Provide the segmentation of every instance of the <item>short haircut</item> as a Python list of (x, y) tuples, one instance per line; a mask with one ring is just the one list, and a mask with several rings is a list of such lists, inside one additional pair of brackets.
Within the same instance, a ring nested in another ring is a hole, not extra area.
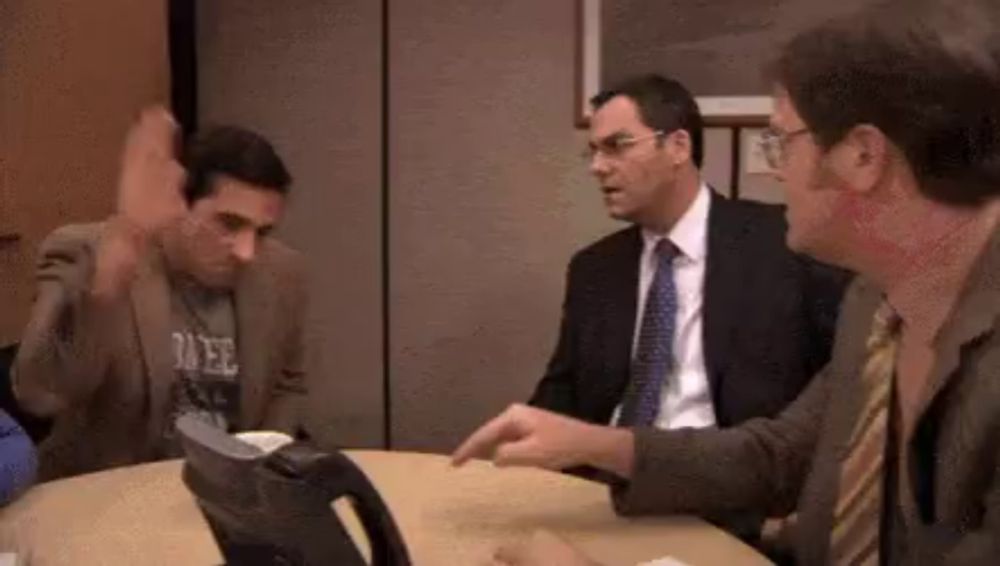
[(878, 4), (847, 17), (833, 20), (795, 36), (785, 45), (771, 70), (774, 80), (788, 92), (792, 102), (822, 149), (831, 150), (855, 125), (868, 124), (878, 128), (902, 151), (924, 195), (938, 202), (959, 206), (977, 206), (1000, 193), (1000, 10), (987, 4), (989, 0), (897, 0)]
[(603, 91), (591, 98), (590, 102), (594, 110), (598, 110), (611, 99), (621, 95), (636, 103), (642, 122), (650, 128), (668, 133), (679, 130), (685, 130), (691, 138), (692, 150), (692, 161), (700, 170), (703, 159), (703, 121), (697, 104), (691, 93), (679, 82), (671, 78), (655, 74), (648, 74), (627, 79), (609, 89)]
[(214, 179), (220, 175), (229, 176), (243, 182), (285, 195), (289, 192), (292, 179), (284, 163), (267, 140), (252, 131), (234, 126), (222, 126), (208, 129), (194, 135), (185, 146), (181, 160), (187, 172), (184, 193), (187, 202), (191, 204), (211, 194), (214, 189)]

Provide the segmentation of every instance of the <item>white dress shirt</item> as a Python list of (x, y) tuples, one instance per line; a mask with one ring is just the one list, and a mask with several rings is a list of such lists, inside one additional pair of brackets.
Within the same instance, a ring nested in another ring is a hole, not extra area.
[[(661, 392), (661, 408), (654, 426), (663, 429), (714, 427), (716, 420), (704, 358), (703, 337), (703, 293), (707, 256), (708, 220), (711, 199), (708, 187), (702, 184), (694, 201), (666, 236), (643, 229), (643, 249), (640, 259), (640, 271), (636, 317), (631, 354), (635, 354), (648, 292), (656, 271), (655, 246), (665, 236), (680, 250), (674, 260), (673, 267), (678, 306), (672, 352), (674, 357), (674, 364), (666, 376)], [(620, 404), (616, 409), (612, 421), (617, 422), (621, 408)]]

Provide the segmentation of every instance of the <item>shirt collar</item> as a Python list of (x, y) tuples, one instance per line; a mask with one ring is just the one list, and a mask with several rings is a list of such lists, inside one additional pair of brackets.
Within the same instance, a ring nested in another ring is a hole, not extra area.
[[(695, 198), (686, 211), (674, 225), (666, 236), (678, 249), (681, 255), (687, 258), (698, 261), (704, 260), (707, 255), (707, 241), (708, 219), (711, 202), (710, 190), (706, 184), (702, 183), (699, 188)], [(664, 234), (643, 228), (642, 232), (644, 243), (644, 249), (651, 249), (659, 240), (663, 238)]]

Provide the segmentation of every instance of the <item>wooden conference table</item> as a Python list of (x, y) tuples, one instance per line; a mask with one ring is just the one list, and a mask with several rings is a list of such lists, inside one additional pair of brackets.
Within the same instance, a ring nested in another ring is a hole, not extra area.
[[(757, 565), (769, 562), (744, 543), (703, 521), (689, 517), (625, 519), (613, 515), (605, 487), (570, 476), (530, 469), (500, 469), (483, 462), (472, 462), (460, 470), (451, 468), (445, 456), (401, 452), (345, 451), (370, 478), (394, 514), (415, 565), (443, 565), (486, 564), (496, 545), (526, 537), (538, 527), (554, 531), (606, 564), (632, 565), (668, 555), (689, 564)], [(0, 551), (14, 551), (31, 566), (55, 566), (87, 564), (92, 566), (147, 565), (217, 565), (223, 562), (204, 520), (181, 479), (181, 461), (174, 460), (80, 476), (37, 486), (12, 505), (0, 511)]]

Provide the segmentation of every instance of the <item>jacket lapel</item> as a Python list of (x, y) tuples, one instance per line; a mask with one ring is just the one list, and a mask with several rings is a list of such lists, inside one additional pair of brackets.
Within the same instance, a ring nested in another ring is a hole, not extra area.
[(156, 439), (162, 435), (169, 410), (171, 386), (174, 380), (173, 346), (170, 334), (170, 293), (161, 255), (157, 252), (149, 254), (149, 259), (140, 265), (130, 291), (131, 305), (146, 371), (148, 399), (149, 425), (147, 438)]
[[(875, 314), (885, 297), (882, 290), (866, 279), (858, 279), (854, 296), (849, 306), (845, 302), (840, 315), (844, 320), (845, 329), (837, 334), (842, 342), (835, 345), (838, 351), (843, 352), (835, 364), (831, 359), (831, 365), (843, 378), (839, 379), (834, 391), (836, 411), (828, 426), (832, 428), (835, 441), (837, 466), (834, 481), (839, 482), (839, 465), (852, 449), (849, 441), (856, 422), (865, 405), (867, 393), (861, 385), (863, 371), (868, 357), (867, 340), (871, 331)], [(835, 502), (831, 500), (831, 509)]]
[(641, 230), (634, 226), (627, 234), (624, 244), (608, 265), (609, 269), (606, 274), (608, 285), (606, 295), (600, 298), (604, 305), (607, 323), (604, 335), (608, 355), (604, 356), (604, 369), (602, 382), (607, 383), (613, 387), (613, 394), (606, 398), (617, 400), (628, 384), (633, 336), (637, 312), (637, 302), (641, 256), (643, 248)]
[(704, 286), (703, 309), (703, 343), (706, 368), (714, 401), (718, 393), (720, 377), (728, 365), (729, 340), (733, 319), (733, 300), (740, 288), (740, 240), (745, 228), (743, 220), (735, 212), (728, 201), (712, 190), (708, 223), (708, 250)]
[[(954, 376), (960, 363), (961, 350), (967, 344), (992, 330), (1000, 312), (1000, 303), (996, 300), (1000, 289), (1000, 280), (997, 276), (1000, 271), (1000, 229), (996, 229), (972, 270), (951, 314), (940, 331), (935, 342), (935, 361), (927, 382), (927, 392), (923, 395), (917, 409), (916, 421), (920, 421), (933, 401)], [(912, 430), (906, 439), (908, 446), (912, 440)]]
[(259, 261), (245, 268), (235, 288), (234, 299), (236, 319), (238, 357), (240, 366), (239, 370), (241, 429), (246, 430), (257, 427), (262, 417), (263, 405), (266, 398), (266, 383), (267, 355), (270, 338), (271, 325), (268, 320), (269, 308), (266, 273), (259, 269)]

